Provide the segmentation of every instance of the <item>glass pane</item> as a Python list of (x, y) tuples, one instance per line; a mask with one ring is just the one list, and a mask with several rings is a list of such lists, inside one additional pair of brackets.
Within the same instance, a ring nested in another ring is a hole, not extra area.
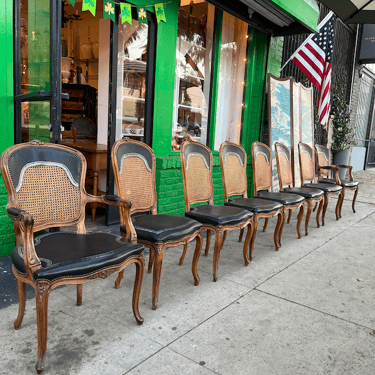
[(242, 128), (243, 97), (245, 82), (246, 54), (248, 35), (248, 24), (227, 13), (223, 13), (223, 21), (220, 62), (217, 111), (216, 120), (215, 143), (215, 150), (219, 149), (221, 142), (230, 141), (239, 144)]
[(21, 105), (22, 136), (22, 142), (28, 142), (37, 139), (43, 142), (50, 142), (50, 132), (49, 128), (50, 120), (50, 101), (46, 102), (22, 102)]
[(212, 47), (215, 7), (207, 2), (197, 0), (191, 1), (181, 0), (178, 18), (177, 49), (175, 83), (174, 116), (172, 135), (172, 150), (178, 150), (185, 134), (189, 134), (197, 141), (206, 144), (207, 138), (208, 107), (209, 101)]
[[(20, 32), (21, 40), (21, 93), (24, 94), (30, 92), (42, 90), (50, 91), (50, 0), (21, 0), (21, 28)], [(32, 105), (29, 110), (32, 111)]]
[(117, 115), (116, 138), (118, 140), (125, 136), (144, 141), (144, 128), (145, 106), (147, 53), (148, 31), (148, 25), (143, 23), (139, 24), (133, 18), (132, 25), (125, 23), (119, 25), (118, 48), (118, 61), (117, 104)]

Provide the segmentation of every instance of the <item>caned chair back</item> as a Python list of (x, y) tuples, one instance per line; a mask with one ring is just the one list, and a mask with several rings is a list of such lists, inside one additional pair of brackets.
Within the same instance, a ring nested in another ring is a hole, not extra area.
[(84, 179), (86, 175), (86, 160), (80, 152), (65, 146), (52, 144), (45, 144), (39, 141), (19, 144), (5, 150), (1, 157), (1, 169), (8, 196), (8, 205), (25, 211), (34, 218), (34, 232), (51, 227), (57, 227), (83, 223), (85, 216), (85, 205), (81, 203), (84, 192)]
[(300, 169), (301, 179), (301, 184), (303, 185), (305, 181), (308, 181), (315, 182), (315, 173), (314, 160), (313, 149), (307, 144), (303, 143), (299, 143), (298, 145), (299, 153)]
[(224, 201), (227, 202), (229, 197), (233, 195), (242, 195), (243, 197), (247, 197), (247, 185), (246, 162), (247, 158), (245, 150), (239, 145), (229, 142), (223, 142), (220, 147), (220, 157), (224, 197)]
[(284, 186), (291, 187), (294, 185), (293, 180), (292, 166), (291, 159), (291, 154), (289, 148), (284, 145), (280, 143), (276, 142), (275, 144), (276, 156), (277, 167), (279, 179), (280, 191), (283, 191)]
[[(328, 166), (330, 166), (330, 153), (328, 148), (324, 146), (320, 145), (315, 145), (316, 158), (316, 162), (319, 167)], [(321, 169), (319, 172), (321, 177), (325, 177), (323, 176), (329, 177), (331, 172), (328, 170)]]
[(152, 211), (153, 214), (156, 214), (156, 203), (155, 166), (155, 158), (153, 150), (143, 142), (132, 140), (125, 138), (116, 142), (113, 147), (111, 154), (116, 186), (118, 195), (123, 199), (131, 202), (132, 206), (130, 211), (131, 213)]
[(257, 191), (263, 190), (272, 191), (272, 156), (271, 149), (266, 145), (257, 141), (252, 144), (252, 157), (253, 173), (254, 195), (257, 195)]
[(190, 211), (190, 205), (196, 203), (206, 202), (213, 205), (213, 194), (212, 171), (212, 153), (208, 147), (200, 143), (190, 140), (188, 140), (181, 145), (181, 161), (183, 178), (185, 202), (185, 207), (186, 211)]

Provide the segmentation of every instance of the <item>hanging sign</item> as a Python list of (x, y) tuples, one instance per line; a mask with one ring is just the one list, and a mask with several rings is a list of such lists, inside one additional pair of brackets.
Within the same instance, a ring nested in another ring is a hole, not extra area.
[(74, 8), (75, 4), (75, 0), (69, 0), (70, 3)]
[(126, 22), (127, 22), (131, 25), (132, 25), (131, 6), (131, 5), (126, 3), (122, 3), (120, 4), (121, 18), (121, 22), (122, 24)]
[(138, 14), (138, 22), (139, 24), (144, 23), (148, 24), (147, 23), (147, 18), (146, 11), (145, 7), (139, 7), (137, 8)]
[(155, 4), (155, 11), (157, 18), (157, 22), (159, 23), (161, 21), (166, 22), (165, 12), (164, 11), (164, 7), (162, 3), (158, 4)]
[(95, 16), (96, 10), (96, 0), (83, 0), (82, 5), (82, 11), (90, 10), (89, 11), (93, 14), (91, 15)]
[(113, 0), (103, 0), (103, 20), (110, 18), (114, 23), (115, 21), (115, 4)]

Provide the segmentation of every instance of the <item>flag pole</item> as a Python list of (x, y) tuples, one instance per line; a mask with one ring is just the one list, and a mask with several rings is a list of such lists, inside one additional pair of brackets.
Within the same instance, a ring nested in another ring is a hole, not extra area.
[[(314, 33), (313, 33), (309, 35), (309, 36), (296, 50), (292, 55), (280, 69), (280, 72), (284, 69), (287, 64), (291, 61), (299, 50), (300, 49), (316, 34)], [(332, 16), (333, 12), (334, 11), (330, 11), (325, 18), (321, 21), (317, 27), (320, 32), (320, 30), (321, 26)]]

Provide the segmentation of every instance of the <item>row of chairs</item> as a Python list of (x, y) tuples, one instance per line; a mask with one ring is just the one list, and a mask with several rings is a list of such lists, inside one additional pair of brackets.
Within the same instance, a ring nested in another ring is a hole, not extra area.
[[(342, 204), (342, 187), (337, 184), (339, 180), (314, 183), (298, 188), (293, 188), (290, 151), (278, 143), (276, 149), (281, 192), (272, 192), (271, 149), (256, 141), (252, 147), (255, 198), (247, 198), (246, 153), (241, 146), (227, 142), (221, 145), (220, 153), (225, 205), (213, 205), (212, 152), (205, 146), (191, 140), (184, 142), (181, 149), (181, 158), (186, 216), (158, 215), (155, 179), (155, 157), (152, 149), (143, 143), (125, 138), (115, 144), (111, 151), (113, 167), (118, 196), (93, 196), (85, 192), (86, 161), (81, 153), (66, 146), (47, 144), (37, 141), (13, 146), (3, 152), (1, 159), (1, 171), (8, 194), (7, 214), (13, 220), (16, 237), (16, 249), (12, 252), (13, 272), (17, 281), (19, 304), (19, 313), (14, 325), (16, 330), (20, 328), (24, 316), (26, 299), (25, 284), (29, 284), (35, 289), (38, 337), (37, 372), (42, 373), (47, 345), (47, 314), (49, 293), (58, 286), (69, 284), (77, 284), (77, 305), (82, 305), (82, 284), (118, 274), (114, 287), (119, 288), (125, 268), (130, 264), (136, 264), (136, 274), (132, 301), (133, 313), (139, 325), (143, 322), (138, 306), (145, 266), (144, 257), (144, 246), (150, 249), (148, 272), (153, 272), (152, 297), (152, 308), (156, 309), (158, 305), (160, 280), (164, 250), (171, 246), (185, 245), (179, 262), (182, 266), (188, 247), (188, 243), (196, 239), (192, 270), (195, 285), (200, 284), (197, 268), (203, 242), (202, 229), (207, 230), (206, 257), (209, 251), (211, 232), (216, 233), (213, 258), (213, 280), (217, 280), (220, 253), (224, 245), (227, 231), (241, 229), (240, 242), (246, 228), (247, 232), (243, 247), (244, 262), (246, 266), (253, 260), (255, 236), (259, 219), (265, 218), (264, 232), (270, 217), (279, 216), (274, 235), (275, 250), (279, 249), (282, 244), (282, 233), (287, 212), (299, 208), (297, 231), (300, 239), (300, 225), (303, 217), (305, 200), (308, 207), (305, 225), (306, 236), (313, 203), (320, 202), (316, 220), (319, 228), (319, 214), (323, 206), (323, 221), (328, 202), (328, 196), (337, 191), (341, 195), (335, 210), (338, 219)], [(121, 236), (104, 233), (85, 234), (85, 204), (95, 202), (119, 207)], [(312, 149), (300, 143), (301, 180), (314, 182), (315, 174)], [(65, 227), (73, 224), (77, 225), (77, 233), (53, 232), (34, 238), (34, 233), (52, 227)], [(322, 166), (318, 171), (335, 171), (337, 176), (337, 167)]]

